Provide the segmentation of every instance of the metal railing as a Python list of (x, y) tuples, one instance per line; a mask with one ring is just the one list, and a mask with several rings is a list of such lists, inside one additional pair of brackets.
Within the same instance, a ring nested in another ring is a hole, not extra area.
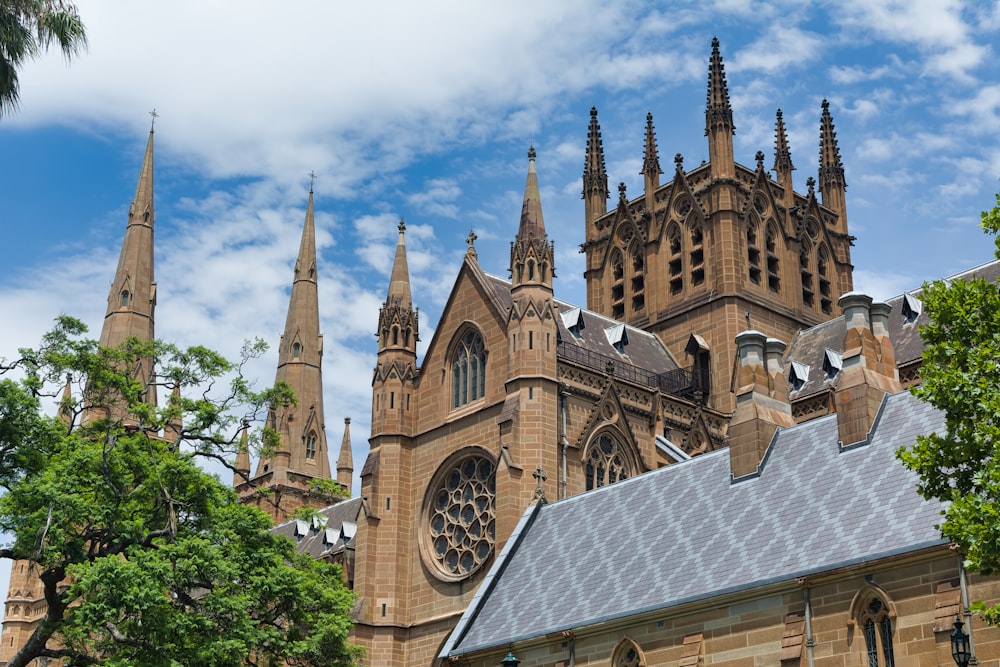
[(665, 393), (684, 397), (707, 396), (709, 389), (709, 374), (707, 368), (682, 368), (661, 373), (656, 373), (640, 368), (616, 358), (589, 350), (583, 347), (560, 341), (557, 345), (557, 357), (602, 372), (610, 372), (615, 378), (657, 389)]

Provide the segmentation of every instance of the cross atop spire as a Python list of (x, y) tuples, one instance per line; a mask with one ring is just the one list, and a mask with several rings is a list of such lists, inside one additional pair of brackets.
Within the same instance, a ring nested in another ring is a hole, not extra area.
[(151, 125), (150, 132), (154, 132), (155, 122), (156, 118), (160, 115), (157, 113), (155, 107), (148, 113), (151, 117)]
[(314, 192), (313, 191), (314, 182), (316, 178), (317, 175), (314, 170), (312, 170), (307, 174), (310, 178), (310, 193)]

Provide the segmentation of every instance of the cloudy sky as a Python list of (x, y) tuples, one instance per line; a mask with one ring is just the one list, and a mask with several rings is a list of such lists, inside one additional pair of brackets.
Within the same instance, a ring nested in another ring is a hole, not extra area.
[[(992, 207), (1000, 173), (1000, 3), (947, 0), (864, 0), (824, 3), (805, 0), (654, 2), (434, 1), (233, 3), (180, 0), (170, 2), (81, 0), (78, 4), (89, 34), (90, 48), (68, 66), (56, 52), (23, 68), (21, 109), (0, 121), (0, 311), (0, 357), (34, 343), (59, 313), (76, 315), (98, 332), (154, 107), (156, 111), (157, 334), (180, 344), (206, 344), (235, 357), (244, 338), (258, 336), (275, 343), (281, 333), (310, 177), (315, 172), (328, 437), (335, 457), (346, 415), (351, 417), (356, 468), (366, 459), (378, 307), (385, 296), (398, 219), (405, 218), (414, 300), (421, 310), (422, 345), (427, 346), (473, 228), (481, 264), (491, 273), (506, 276), (510, 240), (516, 230), (530, 144), (535, 146), (546, 223), (557, 250), (557, 296), (584, 305), (581, 177), (590, 107), (599, 108), (612, 193), (620, 180), (638, 197), (646, 112), (653, 112), (662, 165), (668, 175), (678, 152), (690, 168), (707, 157), (703, 112), (711, 37), (719, 37), (734, 109), (736, 160), (751, 167), (759, 149), (773, 165), (775, 111), (780, 106), (788, 129), (797, 191), (816, 173), (821, 100), (828, 97), (846, 170), (856, 287), (882, 299), (992, 259), (992, 243), (978, 228), (980, 210)], [(261, 385), (274, 379), (273, 354), (250, 369)]]

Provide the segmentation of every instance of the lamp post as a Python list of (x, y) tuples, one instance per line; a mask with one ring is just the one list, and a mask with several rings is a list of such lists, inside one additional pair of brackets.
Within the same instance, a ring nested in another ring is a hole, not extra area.
[(514, 655), (512, 649), (512, 645), (510, 645), (508, 653), (502, 660), (500, 664), (503, 667), (518, 667), (521, 661)]
[(970, 638), (968, 634), (962, 630), (964, 624), (957, 616), (954, 625), (955, 630), (951, 635), (952, 657), (958, 667), (968, 667), (971, 657), (970, 642)]

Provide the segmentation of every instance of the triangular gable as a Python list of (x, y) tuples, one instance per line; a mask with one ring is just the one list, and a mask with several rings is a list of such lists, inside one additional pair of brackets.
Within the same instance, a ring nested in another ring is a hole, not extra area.
[(634, 458), (639, 468), (640, 473), (650, 469), (643, 457), (630, 423), (624, 414), (625, 410), (616, 384), (613, 380), (609, 380), (601, 396), (594, 404), (587, 421), (576, 443), (576, 447), (582, 451), (585, 445), (590, 442), (598, 431), (610, 428), (623, 437), (630, 452)]

